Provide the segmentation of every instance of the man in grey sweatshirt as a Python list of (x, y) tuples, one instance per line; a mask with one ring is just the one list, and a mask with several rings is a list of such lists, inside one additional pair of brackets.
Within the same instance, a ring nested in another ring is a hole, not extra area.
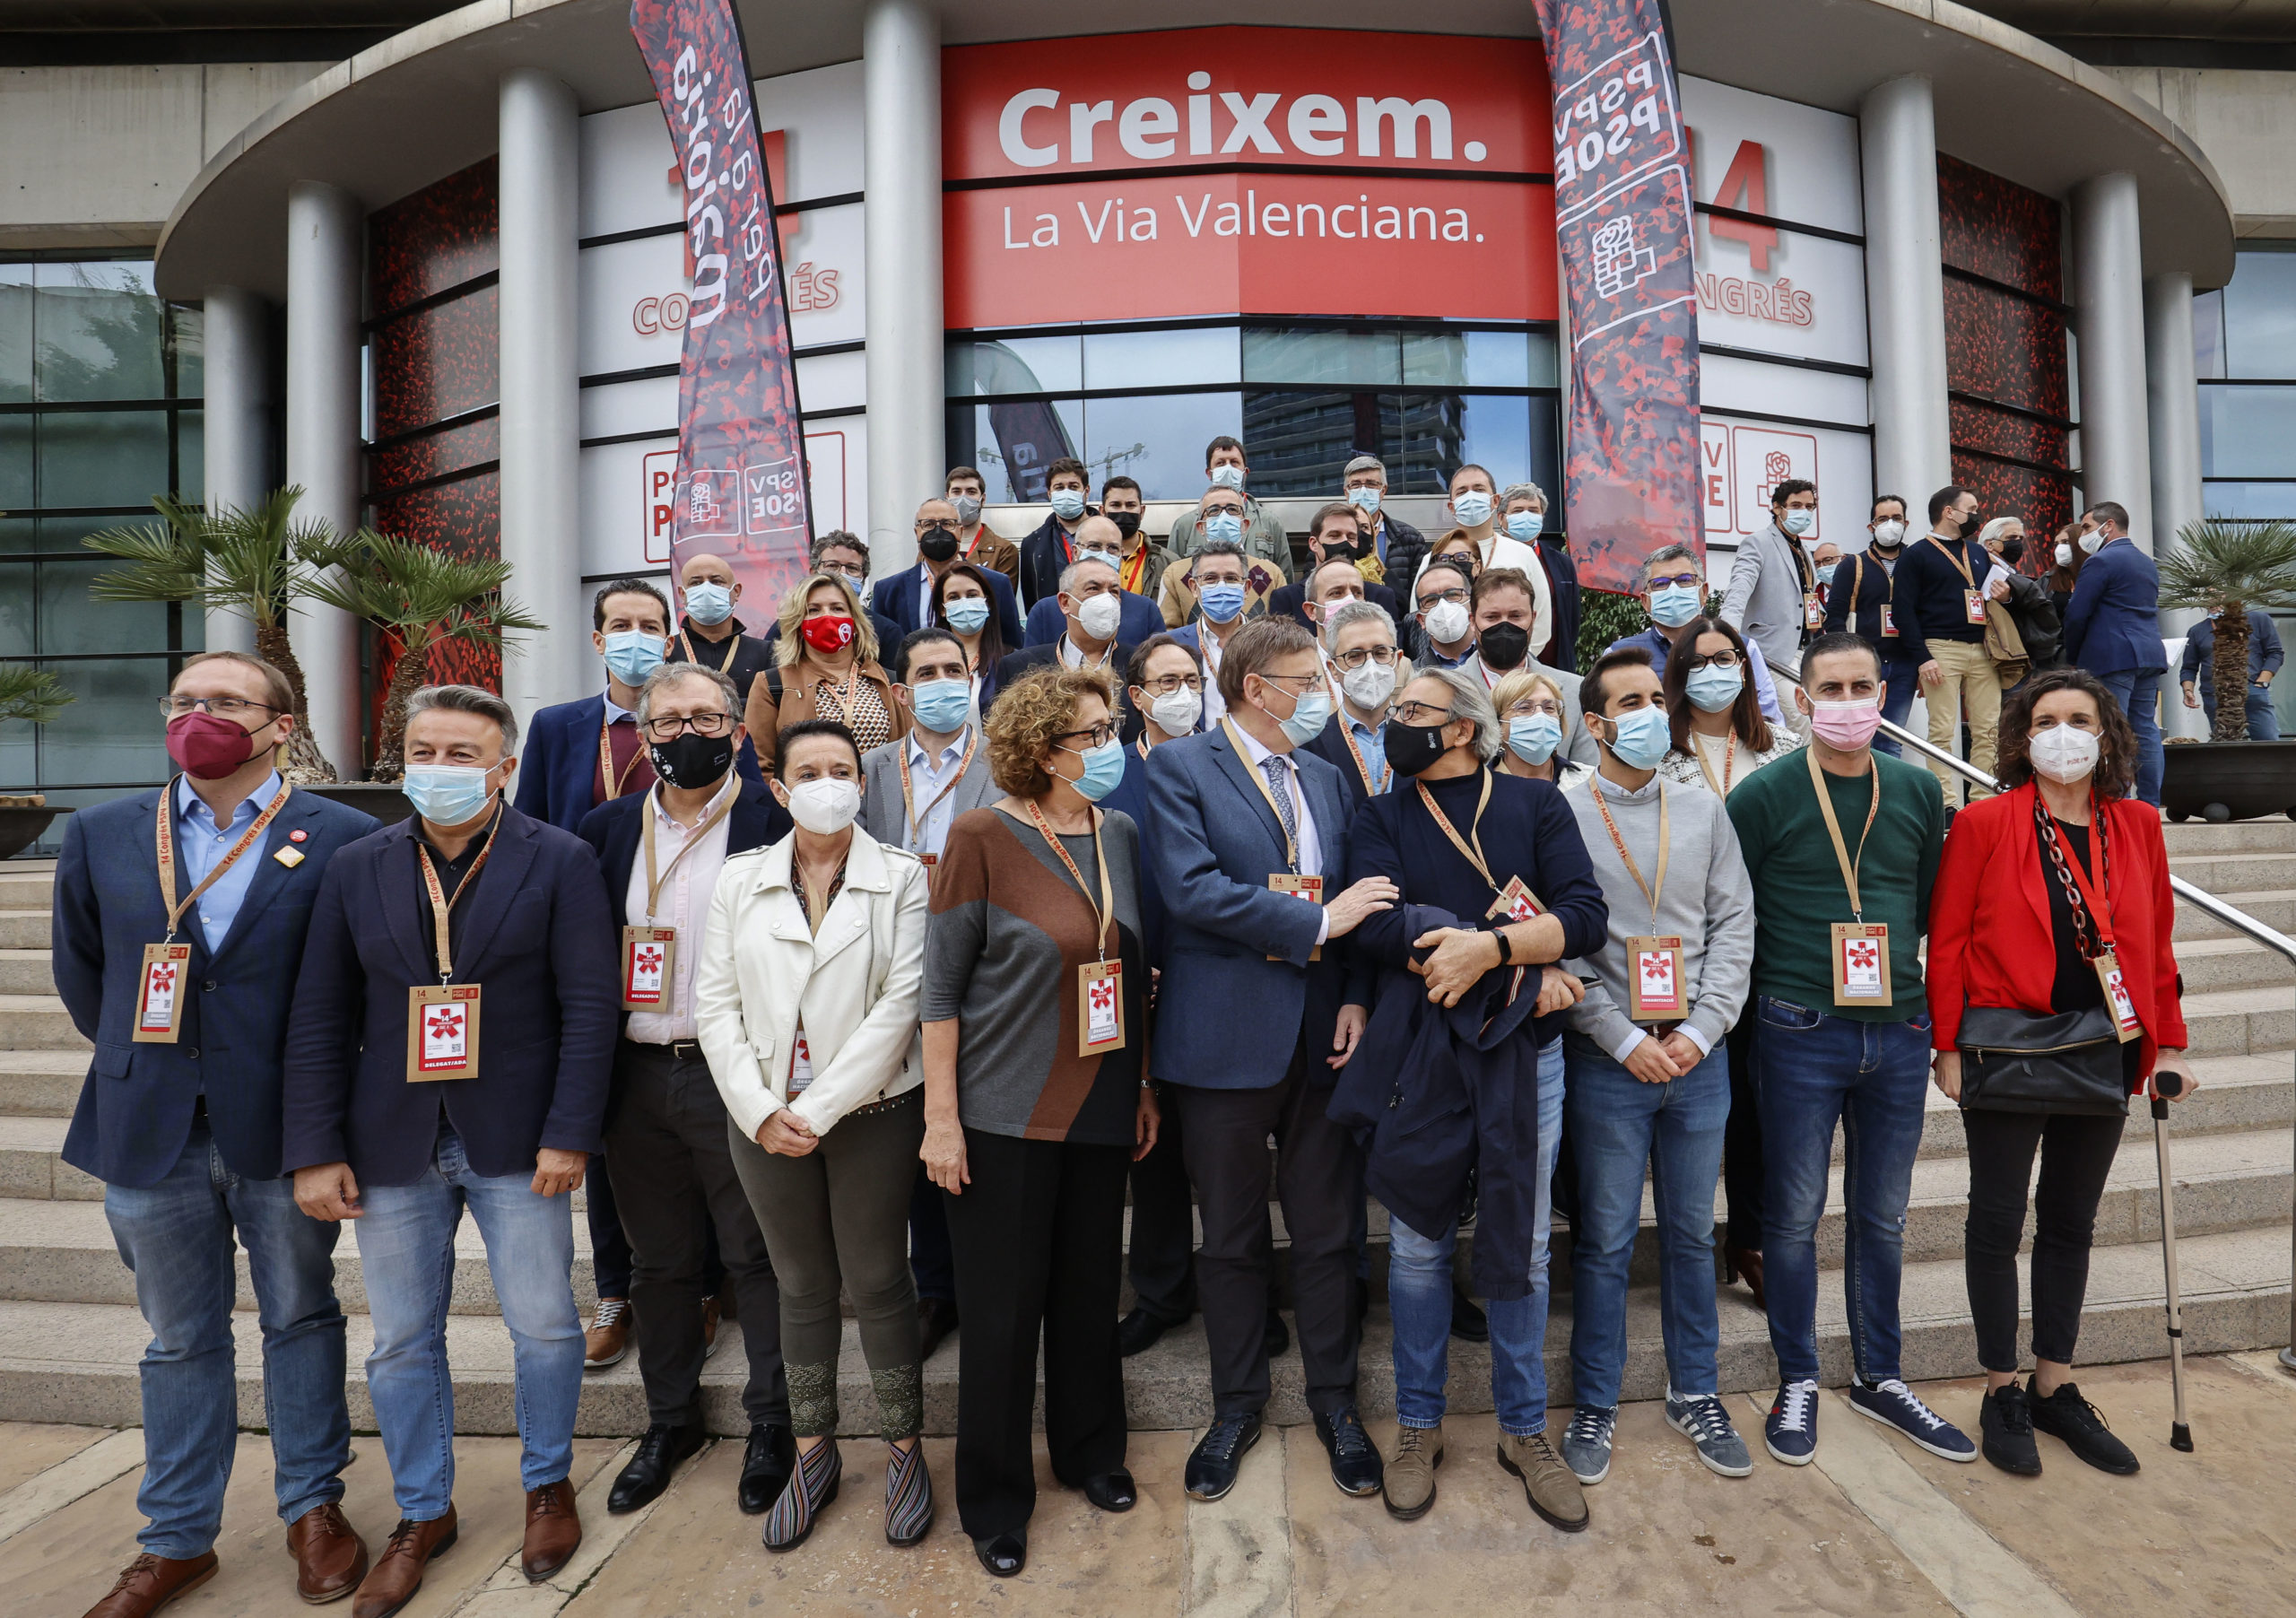
[(1653, 1183), (1660, 1247), (1662, 1316), (1668, 1374), (1665, 1416), (1713, 1472), (1735, 1478), (1751, 1473), (1751, 1459), (1717, 1395), (1718, 1322), (1712, 1256), (1713, 1208), (1730, 1100), (1725, 1035), (1739, 1016), (1748, 992), (1756, 932), (1751, 890), (1736, 834), (1719, 797), (1701, 787), (1665, 783), (1655, 770), (1671, 743), (1661, 683), (1640, 648), (1605, 653), (1581, 683), (1583, 722), (1602, 750), (1596, 774), (1570, 802), (1610, 909), (1607, 938), (1599, 951), (1568, 965), (1587, 985), (1566, 1036), (1566, 1114), (1579, 1179), (1579, 1208), (1573, 1232), (1574, 1311), (1571, 1353), (1578, 1406), (1561, 1454), (1585, 1485), (1607, 1475), (1626, 1347), (1627, 1267), (1638, 1230), (1646, 1167)]

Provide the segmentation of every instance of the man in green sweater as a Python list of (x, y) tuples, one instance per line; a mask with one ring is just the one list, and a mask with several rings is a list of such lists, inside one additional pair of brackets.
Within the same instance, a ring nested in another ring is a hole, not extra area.
[(1851, 1318), (1852, 1407), (1950, 1461), (1974, 1462), (1976, 1446), (1920, 1401), (1900, 1378), (1903, 1222), (1923, 1124), (1929, 1028), (1918, 950), (1944, 834), (1942, 794), (1930, 773), (1871, 750), (1884, 693), (1878, 652), (1857, 635), (1831, 632), (1805, 648), (1796, 703), (1811, 728), (1811, 744), (1744, 782), (1726, 800), (1753, 890), (1757, 933), (1752, 986), (1765, 1161), (1764, 1262), (1768, 1313), (1782, 1383), (1766, 1424), (1766, 1447), (1779, 1462), (1805, 1466), (1815, 1454), (1818, 1381), (1816, 1229), (1825, 1209), (1831, 1151), (1838, 1120), (1845, 1126), (1845, 1288)]

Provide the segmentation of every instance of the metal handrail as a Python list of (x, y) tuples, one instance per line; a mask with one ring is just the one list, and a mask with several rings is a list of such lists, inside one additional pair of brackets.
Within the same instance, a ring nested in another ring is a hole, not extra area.
[[(2169, 883), (2179, 899), (2296, 963), (2296, 941), (2172, 873)], [(1950, 769), (1987, 791), (2002, 791), (1996, 779), (1949, 752), (1883, 718), (1878, 728), (1900, 744)], [(2278, 1358), (2283, 1367), (2296, 1372), (2296, 1206), (2292, 1206), (2292, 1278), (2289, 1344), (2281, 1350)], [(1765, 655), (1763, 660), (1776, 679), (1794, 687), (1800, 684), (1799, 670), (1787, 668)]]

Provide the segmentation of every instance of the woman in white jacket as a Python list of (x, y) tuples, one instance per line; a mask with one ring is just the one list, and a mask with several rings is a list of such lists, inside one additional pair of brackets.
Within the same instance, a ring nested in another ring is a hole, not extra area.
[(763, 1231), (780, 1288), (781, 1334), (799, 1465), (766, 1520), (762, 1541), (771, 1551), (795, 1548), (838, 1490), (841, 1468), (837, 1443), (840, 1287), (850, 1291), (887, 1444), (886, 1537), (899, 1546), (921, 1542), (933, 1522), (932, 1491), (921, 1448), (922, 1380), (914, 1288), (907, 1252), (908, 1206), (924, 1127), (919, 1005), (928, 900), (926, 870), (913, 855), (879, 844), (853, 824), (861, 800), (861, 757), (850, 732), (834, 720), (806, 720), (782, 731), (771, 788), (797, 824), (789, 839), (726, 862), (710, 906), (695, 984), (700, 1040), (727, 1109), (735, 1164)]

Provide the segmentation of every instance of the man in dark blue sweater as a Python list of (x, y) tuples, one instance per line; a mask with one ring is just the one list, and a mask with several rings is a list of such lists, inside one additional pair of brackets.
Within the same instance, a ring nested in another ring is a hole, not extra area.
[[(1952, 752), (1965, 713), (1970, 732), (1969, 763), (1990, 774), (1994, 770), (2001, 696), (1999, 674), (1985, 647), (1984, 586), (1993, 561), (1975, 537), (1982, 525), (1975, 493), (1958, 485), (1947, 485), (1930, 496), (1927, 509), (1931, 532), (1919, 543), (1909, 545), (1894, 574), (1892, 616), (1900, 633), (1900, 661), (1914, 666), (1928, 705), (1928, 741), (1942, 752)], [(1933, 763), (1950, 814), (1961, 803), (1961, 778), (1946, 765)]]

